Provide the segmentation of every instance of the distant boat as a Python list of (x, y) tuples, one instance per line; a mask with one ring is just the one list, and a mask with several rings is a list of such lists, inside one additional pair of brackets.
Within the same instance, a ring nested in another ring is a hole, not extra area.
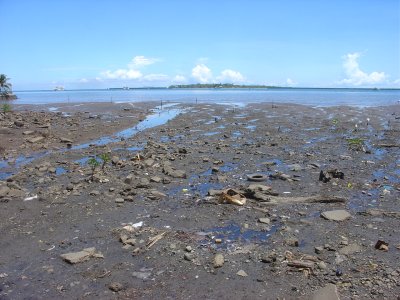
[(65, 90), (63, 86), (56, 86), (54, 89), (54, 91), (64, 91)]

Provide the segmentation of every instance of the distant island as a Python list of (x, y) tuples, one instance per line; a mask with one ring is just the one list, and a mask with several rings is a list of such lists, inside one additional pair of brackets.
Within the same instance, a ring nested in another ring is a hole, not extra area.
[(256, 85), (242, 85), (226, 83), (222, 84), (221, 83), (203, 84), (198, 83), (196, 84), (176, 85), (172, 85), (167, 88), (172, 89), (199, 89), (203, 88), (208, 89), (216, 89), (220, 88), (224, 89), (237, 88), (247, 88), (251, 89), (262, 88), (279, 88), (276, 86)]

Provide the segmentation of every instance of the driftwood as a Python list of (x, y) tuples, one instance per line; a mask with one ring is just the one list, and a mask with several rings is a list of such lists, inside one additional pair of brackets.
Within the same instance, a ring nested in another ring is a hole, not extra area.
[(146, 246), (147, 251), (149, 249), (156, 243), (164, 237), (164, 235), (168, 232), (163, 232), (149, 239), (149, 241)]
[(358, 213), (362, 215), (379, 216), (383, 216), (396, 218), (400, 218), (400, 212), (394, 211), (389, 211), (378, 209), (369, 209), (364, 212), (362, 212)]
[(262, 202), (259, 204), (269, 205), (269, 204), (273, 205), (280, 204), (304, 203), (345, 203), (346, 199), (340, 197), (332, 196), (328, 196), (316, 195), (318, 196), (300, 197), (285, 197), (273, 196), (269, 196), (269, 201), (267, 202)]
[(288, 262), (287, 265), (291, 267), (301, 268), (305, 268), (312, 269), (314, 267), (315, 263), (310, 261), (293, 260)]
[(379, 147), (388, 148), (393, 148), (400, 147), (400, 144), (378, 144), (375, 146)]

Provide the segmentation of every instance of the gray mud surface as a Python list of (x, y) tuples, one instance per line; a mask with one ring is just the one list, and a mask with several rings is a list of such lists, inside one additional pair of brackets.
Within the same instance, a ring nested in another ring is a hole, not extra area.
[[(305, 299), (309, 299), (325, 286), (324, 297), (339, 295), (341, 299), (397, 299), (400, 294), (400, 106), (364, 108), (342, 107), (316, 108), (298, 105), (251, 104), (244, 107), (204, 104), (181, 104), (156, 107), (159, 103), (125, 104), (83, 104), (86, 107), (61, 105), (53, 112), (41, 107), (25, 107), (0, 115), (0, 277), (0, 299)], [(229, 203), (223, 190), (232, 189), (247, 200), (242, 206)], [(339, 221), (323, 218), (336, 209), (343, 219)], [(69, 264), (62, 255), (68, 254), (79, 262)], [(30, 141), (31, 135), (44, 139)]]

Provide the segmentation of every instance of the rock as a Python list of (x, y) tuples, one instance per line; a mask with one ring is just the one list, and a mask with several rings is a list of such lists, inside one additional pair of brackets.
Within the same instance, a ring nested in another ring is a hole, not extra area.
[(264, 263), (271, 263), (276, 261), (277, 257), (276, 253), (274, 252), (271, 252), (267, 253), (261, 256), (261, 261)]
[(163, 172), (166, 174), (174, 178), (185, 178), (187, 177), (186, 172), (182, 170), (178, 170), (174, 169), (171, 167), (167, 165), (165, 167), (164, 165)]
[(92, 196), (99, 196), (100, 194), (100, 192), (96, 190), (92, 190), (89, 194)]
[(387, 242), (380, 240), (379, 239), (375, 245), (375, 249), (381, 250), (383, 251), (387, 251), (389, 250), (389, 246), (388, 248), (389, 244)]
[(240, 270), (235, 274), (242, 277), (247, 277), (248, 275), (244, 270)]
[(224, 262), (224, 256), (221, 254), (219, 253), (215, 255), (213, 260), (213, 264), (214, 268), (219, 268), (223, 266)]
[(264, 218), (260, 218), (259, 217), (258, 222), (265, 224), (270, 224), (270, 219), (266, 217), (262, 217)]
[(350, 255), (359, 252), (363, 251), (362, 250), (361, 246), (357, 244), (351, 244), (339, 249), (339, 253), (345, 255)]
[(150, 185), (150, 180), (146, 178), (140, 178), (139, 182), (136, 186), (136, 188), (148, 188)]
[(28, 142), (33, 144), (38, 143), (44, 140), (44, 137), (43, 136), (39, 136), (37, 137), (33, 137), (35, 138), (28, 139)]
[(117, 282), (113, 282), (111, 283), (110, 283), (108, 287), (111, 291), (116, 292), (118, 292), (122, 290), (123, 289), (123, 285), (121, 283)]
[(88, 260), (93, 257), (102, 258), (103, 258), (103, 256), (100, 252), (96, 253), (96, 248), (92, 247), (90, 248), (86, 248), (81, 251), (77, 252), (73, 252), (60, 255), (64, 260), (71, 264), (74, 264), (83, 262)]
[(150, 182), (153, 182), (158, 183), (162, 182), (162, 178), (157, 176), (154, 176), (150, 178)]
[(134, 272), (133, 271), (132, 276), (139, 279), (146, 280), (151, 276), (151, 273), (149, 272)]
[(327, 266), (325, 262), (323, 261), (319, 261), (317, 264), (317, 265), (320, 270), (324, 270), (327, 269)]
[(184, 255), (184, 259), (188, 261), (192, 261), (194, 257), (193, 256), (191, 253), (185, 253)]
[(161, 192), (154, 190), (153, 189), (147, 197), (152, 200), (155, 200), (165, 198), (167, 197), (167, 195)]
[(18, 127), (23, 127), (24, 126), (24, 122), (16, 120), (15, 122), (14, 120), (14, 125), (16, 125)]
[(143, 162), (145, 166), (150, 167), (154, 164), (155, 161), (153, 161), (155, 160), (150, 158), (143, 161)]
[(113, 165), (117, 165), (119, 161), (120, 160), (118, 156), (113, 156), (111, 159), (111, 161)]
[(299, 247), (299, 240), (296, 238), (290, 238), (286, 240), (286, 244), (292, 247)]
[(6, 186), (0, 186), (0, 198), (5, 197), (7, 196), (10, 191), (10, 188)]
[(324, 250), (325, 249), (321, 246), (316, 246), (314, 249), (315, 253), (317, 254), (321, 254)]
[(116, 198), (115, 201), (115, 203), (124, 203), (125, 200), (122, 198)]
[(29, 130), (28, 131), (24, 131), (23, 134), (24, 135), (31, 135), (35, 133), (35, 131)]
[(351, 217), (350, 213), (345, 210), (333, 210), (331, 211), (326, 211), (321, 213), (321, 217), (325, 218), (324, 219), (336, 221), (343, 221)]
[(124, 180), (124, 183), (129, 184), (131, 184), (133, 182), (133, 178), (134, 178), (133, 174), (129, 174)]
[(74, 142), (70, 139), (65, 137), (60, 137), (60, 142), (63, 143), (72, 143)]
[(292, 171), (297, 171), (295, 172), (300, 171), (302, 170), (302, 169), (301, 165), (297, 164), (291, 164), (293, 165), (288, 165), (288, 168)]
[(191, 246), (187, 246), (185, 249), (185, 251), (190, 252), (194, 251), (193, 250)]
[(321, 288), (314, 293), (311, 298), (313, 300), (340, 300), (336, 285), (332, 284), (327, 284), (325, 287)]

